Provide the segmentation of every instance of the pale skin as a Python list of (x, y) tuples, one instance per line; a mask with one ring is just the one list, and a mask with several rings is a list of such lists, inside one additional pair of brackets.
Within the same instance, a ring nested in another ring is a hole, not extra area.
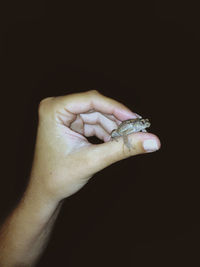
[[(135, 118), (137, 115), (122, 104), (101, 94), (95, 90), (86, 92), (57, 97), (50, 97), (42, 100), (39, 106), (38, 113), (39, 119), (33, 164), (27, 189), (16, 207), (4, 222), (0, 229), (0, 266), (6, 267), (21, 266), (35, 266), (38, 260), (45, 248), (57, 217), (62, 206), (63, 201), (78, 191), (93, 177), (95, 173), (116, 162), (126, 158), (147, 152), (143, 145), (145, 140), (154, 140), (158, 146), (150, 151), (152, 152), (160, 148), (160, 142), (158, 137), (151, 133), (134, 133), (129, 136), (129, 141), (132, 145), (133, 149), (127, 149), (123, 142), (123, 138), (119, 137), (118, 142), (110, 141), (110, 133), (123, 121), (131, 118)], [(89, 143), (86, 137), (95, 136), (105, 142), (97, 145)]]

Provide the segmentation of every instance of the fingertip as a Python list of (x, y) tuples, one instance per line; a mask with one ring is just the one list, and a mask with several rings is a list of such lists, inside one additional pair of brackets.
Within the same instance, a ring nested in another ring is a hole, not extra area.
[(116, 109), (115, 112), (115, 116), (121, 120), (122, 121), (130, 119), (141, 118), (141, 116), (136, 113), (133, 112), (127, 108), (123, 108), (125, 109)]
[(144, 140), (143, 145), (144, 150), (147, 152), (153, 152), (159, 149), (160, 147), (157, 140), (155, 139), (146, 139), (148, 140)]
[(140, 132), (138, 133), (132, 134), (131, 137), (133, 143), (137, 142), (141, 143), (144, 154), (146, 152), (152, 152), (156, 151), (160, 149), (161, 145), (160, 139), (155, 134), (149, 133), (144, 133)]

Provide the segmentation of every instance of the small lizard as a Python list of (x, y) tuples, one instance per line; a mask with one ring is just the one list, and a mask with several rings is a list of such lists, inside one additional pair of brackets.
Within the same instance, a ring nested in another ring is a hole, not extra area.
[(148, 119), (144, 119), (141, 117), (142, 118), (131, 119), (123, 121), (118, 127), (118, 128), (113, 130), (111, 133), (111, 139), (115, 139), (118, 137), (123, 136), (123, 139), (126, 146), (127, 146), (129, 150), (131, 149), (131, 145), (128, 139), (128, 135), (132, 133), (143, 131), (141, 132), (147, 132), (146, 129), (147, 128), (151, 125)]

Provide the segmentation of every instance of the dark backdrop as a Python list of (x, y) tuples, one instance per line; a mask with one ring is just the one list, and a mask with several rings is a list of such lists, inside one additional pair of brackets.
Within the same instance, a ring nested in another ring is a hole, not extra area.
[(169, 1), (133, 1), (131, 7), (124, 3), (110, 5), (94, 1), (90, 4), (74, 2), (73, 6), (68, 3), (55, 2), (51, 4), (43, 1), (11, 1), (2, 8), (1, 23), (1, 154), (0, 204), (0, 215), (2, 220), (14, 205), (25, 187), (29, 174), (33, 154), (37, 123), (37, 107), (40, 100), (45, 97), (95, 89), (122, 102), (134, 111), (150, 119), (152, 124), (151, 131), (161, 137), (162, 149), (155, 153), (142, 155), (119, 162), (98, 173), (81, 191), (67, 199), (57, 221), (51, 240), (38, 266), (146, 266), (150, 264), (157, 266), (181, 266), (184, 262), (189, 266), (194, 266), (192, 261), (198, 261), (199, 245), (199, 214), (198, 155), (199, 118), (198, 114), (199, 104), (198, 92), (199, 86), (199, 55), (200, 33), (197, 2)]

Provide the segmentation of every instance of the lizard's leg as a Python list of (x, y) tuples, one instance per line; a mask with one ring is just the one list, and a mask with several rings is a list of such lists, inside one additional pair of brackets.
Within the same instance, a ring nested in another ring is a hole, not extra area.
[(148, 132), (147, 131), (146, 129), (144, 129), (140, 131), (144, 132)]
[(126, 145), (129, 150), (130, 151), (132, 147), (128, 139), (128, 135), (124, 134), (123, 137), (124, 144)]
[(117, 143), (118, 141), (119, 136), (115, 137), (111, 137), (111, 141), (115, 140)]

